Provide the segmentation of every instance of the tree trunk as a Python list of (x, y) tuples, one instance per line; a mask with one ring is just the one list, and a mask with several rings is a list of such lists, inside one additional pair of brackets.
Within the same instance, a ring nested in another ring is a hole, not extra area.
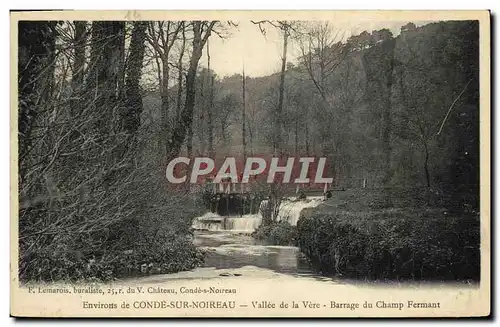
[(249, 124), (248, 128), (249, 144), (250, 152), (250, 156), (253, 156), (253, 132), (252, 125)]
[(225, 146), (226, 148), (228, 142), (227, 138), (227, 134), (226, 129), (227, 129), (226, 124), (226, 119), (221, 119), (220, 130), (221, 135), (222, 137), (222, 141), (225, 149)]
[(209, 43), (207, 40), (207, 52), (208, 68), (208, 72), (210, 80), (209, 91), (209, 103), (207, 113), (207, 118), (208, 140), (208, 154), (210, 158), (214, 158), (215, 154), (214, 152), (213, 135), (213, 113), (214, 81), (214, 77), (213, 73), (210, 68), (210, 52)]
[(283, 26), (283, 47), (281, 68), (280, 79), (279, 92), (278, 107), (275, 116), (275, 137), (274, 152), (279, 151), (281, 154), (283, 151), (282, 137), (283, 132), (282, 123), (282, 115), (284, 103), (285, 76), (286, 72), (287, 53), (288, 35), (288, 28)]
[(140, 124), (140, 118), (143, 108), (142, 98), (140, 90), (140, 82), (145, 50), (145, 43), (147, 22), (138, 21), (134, 23), (134, 27), (132, 33), (130, 45), (130, 53), (127, 67), (127, 71), (125, 83), (125, 108), (123, 115), (124, 130), (129, 134), (129, 137), (135, 138)]
[(162, 154), (166, 154), (168, 150), (167, 148), (169, 133), (169, 122), (168, 113), (169, 109), (168, 86), (169, 76), (168, 55), (166, 55), (161, 58), (162, 64), (162, 72), (161, 95), (161, 130), (160, 134), (162, 147)]
[(19, 32), (18, 37), (18, 97), (19, 105), (18, 128), (19, 168), (19, 177), (21, 182), (24, 175), (24, 158), (28, 151), (31, 145), (31, 133), (37, 114), (37, 108), (41, 106), (48, 98), (51, 93), (54, 82), (53, 69), (54, 64), (55, 42), (55, 22), (44, 22), (20, 21), (18, 28)]
[(99, 133), (103, 135), (107, 134), (113, 124), (113, 118), (118, 107), (118, 82), (120, 78), (121, 67), (123, 46), (122, 45), (123, 39), (121, 36), (125, 30), (124, 22), (111, 21), (94, 21), (92, 24), (92, 36), (89, 72), (87, 78), (87, 103), (94, 103), (97, 111), (103, 111), (96, 124)]
[(298, 132), (299, 134), (298, 127), (298, 117), (296, 117), (295, 122), (295, 154), (297, 157), (298, 153)]
[[(281, 71), (280, 75), (279, 94), (278, 105), (274, 119), (275, 124), (274, 127), (274, 155), (282, 155), (284, 151), (283, 136), (283, 127), (282, 129), (283, 122), (282, 115), (284, 103), (285, 76), (286, 72), (286, 60), (288, 37), (288, 27), (283, 26), (283, 47)], [(280, 191), (275, 182), (270, 185), (270, 204), (273, 211), (272, 219), (276, 222), (279, 212), (279, 208), (281, 200), (281, 196)]]
[(188, 140), (188, 153), (192, 152), (192, 128), (193, 114), (195, 102), (195, 89), (196, 73), (199, 60), (201, 57), (201, 49), (198, 51), (193, 50), (193, 53), (186, 78), (186, 97), (183, 111), (181, 113), (180, 119), (173, 132), (172, 140), (170, 140), (169, 151), (170, 152), (169, 159), (174, 158), (178, 153), (178, 152), (188, 130), (190, 135), (190, 140)]
[(430, 175), (428, 166), (429, 156), (428, 146), (426, 141), (424, 141), (425, 157), (424, 164), (424, 168), (426, 180), (426, 184), (429, 189), (431, 185), (430, 180)]
[(207, 109), (205, 103), (205, 87), (206, 73), (203, 69), (200, 75), (201, 84), (200, 82), (200, 93), (197, 99), (198, 99), (197, 104), (198, 118), (197, 123), (198, 121), (197, 131), (199, 142), (199, 153), (204, 155), (206, 147), (206, 141), (204, 125), (205, 125), (205, 112)]
[(87, 32), (86, 28), (87, 22), (83, 21), (74, 21), (75, 26), (74, 49), (74, 54), (73, 75), (72, 79), (73, 89), (78, 89), (82, 85), (84, 81), (85, 59), (85, 48), (87, 40)]
[(245, 162), (247, 156), (246, 143), (246, 78), (244, 69), (243, 69), (242, 90), (242, 139), (243, 155), (243, 159)]
[[(124, 40), (123, 35), (125, 32), (125, 22), (121, 21), (94, 21), (92, 24), (92, 32), (90, 62), (87, 78), (85, 105), (93, 106), (93, 112), (97, 113), (94, 125), (95, 134), (103, 145), (108, 145), (111, 138), (115, 137), (117, 131), (116, 127), (121, 125), (121, 116), (123, 103), (120, 97), (120, 80), (123, 79), (123, 62)], [(111, 164), (121, 160), (125, 150), (125, 143), (120, 143), (105, 154), (98, 157), (94, 157), (94, 160)], [(102, 177), (102, 186), (107, 190), (118, 178), (122, 171), (116, 170), (107, 170)], [(86, 165), (100, 164), (90, 160), (84, 159)]]
[[(283, 47), (281, 71), (280, 76), (279, 93), (278, 106), (275, 113), (274, 122), (274, 141), (273, 148), (275, 155), (281, 155), (284, 151), (284, 145), (282, 141), (283, 135), (282, 120), (282, 116), (284, 101), (285, 76), (286, 70), (286, 59), (288, 36), (287, 27), (283, 27)], [(270, 198), (269, 200), (272, 211), (272, 221), (276, 221), (279, 214), (279, 207), (281, 200), (281, 195), (278, 187), (274, 182), (270, 186)]]
[(190, 157), (192, 156), (193, 148), (193, 130), (192, 126), (190, 126), (188, 127), (187, 136), (187, 151), (188, 157)]
[[(85, 55), (87, 39), (87, 27), (86, 29), (87, 22), (83, 21), (75, 21), (74, 52), (73, 72), (72, 79), (72, 90), (73, 94), (71, 102), (70, 113), (72, 117), (79, 115), (82, 111), (82, 103), (81, 98), (83, 89), (85, 72)], [(78, 134), (75, 130), (71, 136), (73, 140)]]
[(117, 91), (117, 98), (121, 100), (124, 96), (125, 90), (125, 75), (126, 77), (125, 69), (126, 71), (125, 62), (125, 40), (126, 35), (125, 24), (123, 24), (123, 28), (122, 32), (117, 35), (118, 39), (117, 46), (117, 50), (119, 54), (118, 63), (118, 68)]
[(193, 114), (195, 103), (195, 99), (196, 75), (199, 61), (201, 57), (203, 47), (211, 33), (211, 30), (216, 23), (212, 21), (206, 29), (205, 36), (202, 37), (202, 33), (201, 28), (202, 22), (195, 21), (193, 24), (193, 46), (192, 53), (186, 78), (186, 95), (185, 104), (178, 123), (173, 130), (172, 137), (169, 141), (169, 153), (167, 160), (169, 161), (177, 156), (184, 141), (187, 131), (192, 128)]
[(182, 98), (183, 86), (182, 88), (183, 80), (183, 55), (184, 57), (186, 39), (185, 32), (185, 26), (183, 21), (182, 30), (182, 45), (178, 61), (178, 78), (177, 85), (178, 83), (177, 98), (176, 118), (175, 122), (177, 123), (179, 121), (182, 105), (181, 100), (182, 102)]

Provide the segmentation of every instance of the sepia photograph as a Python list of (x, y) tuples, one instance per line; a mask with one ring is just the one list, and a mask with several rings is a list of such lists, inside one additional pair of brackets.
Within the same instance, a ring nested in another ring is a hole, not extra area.
[(490, 315), (490, 13), (486, 11), (434, 11), (264, 12), (71, 11), (11, 12), (11, 315), (18, 317), (482, 317)]

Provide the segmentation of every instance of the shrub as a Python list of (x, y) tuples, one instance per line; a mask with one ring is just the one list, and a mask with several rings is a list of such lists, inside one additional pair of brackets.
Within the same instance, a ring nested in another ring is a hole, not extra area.
[(297, 227), (298, 233), (298, 246), (316, 269), (326, 274), (342, 275), (356, 278), (377, 279), (439, 279), (446, 280), (479, 279), (480, 271), (480, 243), (479, 216), (447, 216), (446, 212), (428, 209), (417, 211), (392, 209), (374, 212), (354, 212), (339, 211), (330, 213), (310, 211), (299, 219)]
[[(94, 213), (86, 219), (94, 230), (84, 225), (85, 219), (81, 223), (87, 230), (63, 217), (61, 221), (67, 222), (67, 228), (61, 228), (52, 233), (41, 234), (38, 238), (36, 232), (31, 236), (19, 239), (19, 275), (21, 282), (35, 281), (107, 281), (118, 278), (157, 273), (169, 273), (192, 269), (203, 262), (203, 256), (191, 242), (191, 231), (192, 219), (202, 212), (201, 201), (192, 197), (170, 193), (143, 193), (141, 188), (137, 187), (134, 196), (127, 203), (134, 208), (131, 215), (109, 221), (101, 218)], [(110, 209), (102, 214), (112, 214)], [(137, 182), (134, 186), (142, 186)], [(143, 198), (150, 200), (150, 204)], [(45, 216), (40, 215), (40, 220)]]
[(140, 244), (132, 253), (119, 257), (117, 267), (114, 271), (116, 276), (133, 276), (150, 274), (169, 273), (173, 273), (186, 270), (190, 270), (203, 263), (203, 254), (193, 244), (190, 240), (181, 238), (173, 238), (169, 239), (159, 239), (151, 244)]
[(252, 236), (257, 239), (262, 240), (271, 245), (295, 245), (297, 241), (297, 228), (285, 221), (280, 221), (278, 222), (273, 222), (268, 225), (262, 225), (252, 233)]
[(118, 278), (164, 273), (172, 273), (195, 268), (203, 262), (203, 254), (186, 238), (159, 239), (152, 243), (138, 243), (134, 249), (125, 251), (117, 251), (106, 253), (86, 253), (79, 251), (55, 251), (31, 252), (30, 257), (25, 259), (21, 268), (23, 272), (22, 276), (24, 281), (100, 281), (108, 281)]

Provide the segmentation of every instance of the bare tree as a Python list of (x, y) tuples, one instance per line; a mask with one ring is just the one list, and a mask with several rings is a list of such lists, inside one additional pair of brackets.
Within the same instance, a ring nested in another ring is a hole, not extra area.
[(306, 70), (309, 77), (324, 101), (328, 103), (329, 100), (327, 96), (329, 92), (327, 79), (331, 76), (346, 57), (349, 52), (347, 47), (341, 42), (342, 38), (339, 30), (335, 30), (329, 22), (322, 22), (318, 23), (313, 23), (305, 27), (302, 33), (296, 35), (301, 52), (300, 62)]
[(161, 124), (160, 143), (162, 155), (166, 154), (170, 128), (169, 115), (169, 101), (170, 59), (170, 53), (174, 45), (178, 38), (179, 33), (184, 30), (185, 22), (165, 21), (159, 21), (157, 22), (150, 22), (148, 28), (147, 41), (153, 48), (157, 55), (157, 59), (156, 63), (158, 68), (158, 74), (160, 82), (161, 108)]
[(246, 160), (247, 152), (246, 145), (247, 147), (246, 140), (246, 78), (244, 69), (243, 67), (242, 84), (242, 139), (243, 155), (243, 159)]
[[(273, 125), (273, 151), (275, 155), (283, 155), (285, 145), (283, 141), (284, 137), (283, 114), (286, 70), (287, 66), (287, 55), (289, 38), (291, 33), (297, 29), (298, 22), (280, 21), (252, 21), (252, 23), (257, 25), (261, 31), (262, 34), (266, 35), (266, 25), (270, 25), (281, 32), (283, 39), (283, 45), (281, 59), (281, 64), (280, 79), (278, 93), (278, 103), (272, 115)], [(269, 191), (269, 202), (271, 217), (263, 217), (263, 223), (265, 224), (274, 221), (278, 218), (280, 205), (282, 196), (281, 187), (276, 183), (271, 183)]]
[(186, 79), (186, 97), (184, 107), (181, 113), (180, 118), (173, 130), (172, 136), (169, 141), (168, 146), (169, 153), (168, 160), (176, 156), (177, 156), (184, 141), (186, 134), (191, 127), (193, 119), (193, 112), (195, 104), (195, 84), (198, 65), (200, 59), (202, 55), (202, 51), (215, 26), (219, 22), (215, 21), (208, 22), (206, 21), (193, 21), (191, 25), (193, 33), (192, 46), (192, 54), (189, 63)]

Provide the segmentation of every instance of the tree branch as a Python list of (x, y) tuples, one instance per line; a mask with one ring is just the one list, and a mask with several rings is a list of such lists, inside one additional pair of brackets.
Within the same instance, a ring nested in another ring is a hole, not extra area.
[(466, 90), (468, 86), (472, 81), (472, 79), (471, 78), (457, 97), (453, 102), (447, 112), (447, 113), (444, 118), (439, 129), (439, 130), (436, 135), (440, 135), (440, 134), (442, 131), (444, 125), (450, 113), (454, 106), (461, 96)]

